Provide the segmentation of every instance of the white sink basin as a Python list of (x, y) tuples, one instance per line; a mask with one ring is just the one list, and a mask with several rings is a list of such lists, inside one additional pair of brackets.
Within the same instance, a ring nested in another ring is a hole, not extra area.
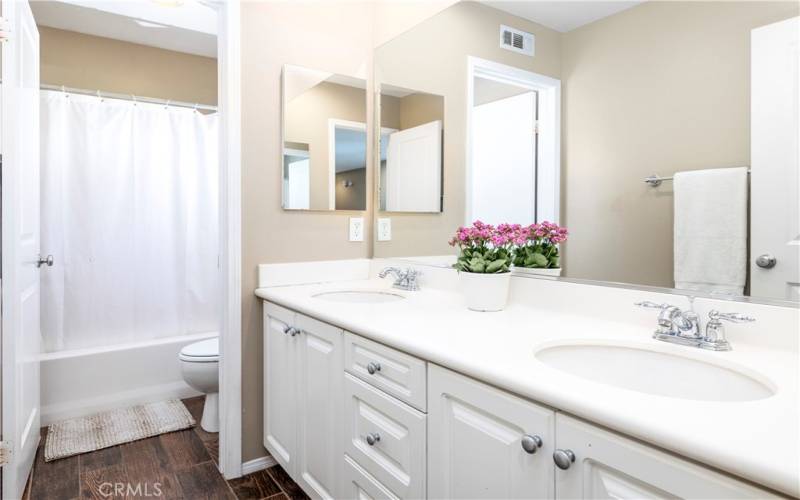
[(710, 401), (750, 401), (769, 397), (775, 393), (767, 384), (738, 370), (688, 357), (643, 348), (620, 345), (582, 344), (564, 344), (543, 348), (534, 354), (537, 359), (547, 365), (570, 374), (600, 383), (649, 394), (684, 399)]
[(405, 299), (405, 297), (401, 295), (389, 292), (379, 291), (365, 291), (334, 291), (315, 294), (312, 297), (335, 302), (364, 303), (381, 303), (392, 302)]

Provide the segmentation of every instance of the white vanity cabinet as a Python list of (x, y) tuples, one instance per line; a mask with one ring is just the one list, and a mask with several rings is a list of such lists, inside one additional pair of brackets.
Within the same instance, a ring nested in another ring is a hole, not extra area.
[(315, 498), (510, 499), (530, 498), (559, 499), (724, 498), (773, 498), (775, 494), (743, 481), (534, 402), (274, 304), (264, 302), (265, 447), (307, 494)]
[(554, 498), (554, 469), (552, 455), (554, 448), (555, 413), (552, 409), (529, 402), (492, 387), (436, 366), (430, 364), (429, 375), (428, 497), (436, 499), (484, 498), (492, 499)]
[(557, 452), (563, 456), (574, 456), (574, 462), (567, 460), (562, 463), (567, 469), (556, 469), (556, 499), (638, 499), (647, 498), (670, 499), (674, 498), (701, 499), (753, 499), (780, 498), (769, 492), (620, 435), (558, 412), (556, 419), (556, 440)]
[(342, 454), (341, 440), (343, 395), (343, 334), (342, 330), (270, 303), (265, 303), (264, 312), (265, 337), (264, 348), (265, 416), (264, 445), (282, 466), (309, 495), (319, 498), (337, 498)]

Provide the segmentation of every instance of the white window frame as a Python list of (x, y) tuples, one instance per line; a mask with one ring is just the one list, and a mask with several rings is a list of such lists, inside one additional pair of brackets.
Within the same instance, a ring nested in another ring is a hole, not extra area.
[(558, 223), (560, 218), (560, 198), (561, 98), (561, 81), (557, 79), (518, 68), (474, 57), (468, 55), (467, 60), (466, 138), (465, 213), (465, 224), (471, 224), (474, 217), (472, 206), (472, 129), (474, 94), (474, 79), (478, 77), (529, 89), (538, 92), (538, 139), (536, 185), (536, 210), (538, 222), (544, 219)]

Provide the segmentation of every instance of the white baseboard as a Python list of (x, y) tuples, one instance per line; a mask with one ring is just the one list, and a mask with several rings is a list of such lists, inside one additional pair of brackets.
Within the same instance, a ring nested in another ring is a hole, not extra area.
[(277, 462), (272, 456), (268, 455), (242, 463), (242, 474), (246, 475), (277, 465)]
[(202, 395), (197, 391), (191, 388), (183, 381), (150, 386), (112, 394), (106, 394), (96, 397), (73, 400), (41, 407), (41, 425), (46, 426), (63, 420), (91, 415), (103, 411), (145, 403), (174, 399), (182, 399)]

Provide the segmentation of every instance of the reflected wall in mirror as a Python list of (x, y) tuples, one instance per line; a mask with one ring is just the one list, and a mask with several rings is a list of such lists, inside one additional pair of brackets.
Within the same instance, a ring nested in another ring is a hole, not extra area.
[(444, 114), (444, 100), (442, 96), (402, 88), (383, 83), (380, 86), (380, 122), (381, 128), (379, 186), (379, 206), (381, 211), (396, 212), (440, 212), (442, 201), (442, 149)]
[[(459, 226), (477, 218), (493, 223), (549, 220), (569, 228), (569, 240), (561, 248), (562, 277), (668, 288), (701, 295), (800, 300), (800, 169), (797, 152), (798, 129), (797, 44), (800, 7), (797, 2), (706, 2), (682, 1), (605, 4), (591, 17), (572, 16), (568, 1), (561, 6), (564, 23), (556, 23), (533, 2), (459, 2), (376, 49), (375, 58), (377, 80), (442, 95), (445, 101), (443, 212), (435, 215), (392, 214), (392, 241), (375, 241), (375, 256), (408, 257), (430, 263), (452, 263), (454, 251), (445, 244)], [(561, 91), (547, 108), (546, 89), (528, 89), (517, 77), (498, 81), (497, 74), (470, 74), (475, 59), (558, 84)], [(533, 55), (503, 48), (503, 25), (530, 34)], [(549, 160), (541, 157), (543, 146), (552, 147)], [(555, 124), (544, 122), (543, 112), (556, 118)], [(548, 161), (552, 177), (544, 177)]]
[(366, 210), (367, 177), (366, 172), (367, 144), (366, 121), (366, 80), (297, 66), (286, 65), (283, 69), (283, 208), (294, 210)]

